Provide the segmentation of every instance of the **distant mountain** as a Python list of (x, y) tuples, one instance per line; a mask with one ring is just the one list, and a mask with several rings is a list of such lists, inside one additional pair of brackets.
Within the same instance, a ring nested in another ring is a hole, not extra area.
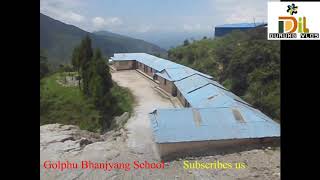
[(214, 31), (210, 32), (148, 32), (142, 33), (132, 32), (128, 34), (129, 36), (145, 40), (161, 47), (162, 48), (169, 50), (170, 48), (178, 46), (183, 44), (183, 41), (187, 39), (190, 41), (195, 40), (199, 40), (203, 38), (205, 36), (208, 38), (213, 38), (214, 34)]
[(166, 55), (166, 51), (163, 49), (155, 45), (142, 40), (136, 39), (105, 31), (102, 31), (93, 33), (87, 32), (75, 26), (66, 24), (57, 20), (51, 18), (45, 15), (40, 13), (40, 48), (45, 50), (48, 57), (49, 62), (56, 65), (62, 63), (69, 63), (72, 53), (73, 48), (80, 43), (81, 39), (87, 34), (91, 37), (92, 41), (93, 48), (100, 48), (104, 55), (111, 56), (115, 53), (120, 52), (143, 52), (151, 54)]
[(103, 39), (109, 42), (113, 42), (115, 44), (125, 44), (127, 49), (132, 52), (132, 51), (137, 52), (143, 52), (141, 51), (151, 54), (157, 54), (164, 55), (166, 54), (166, 50), (162, 49), (159, 47), (155, 45), (140, 39), (137, 39), (122, 35), (106, 31), (96, 31), (98, 32), (93, 32), (94, 35), (98, 35), (99, 37), (103, 37)]

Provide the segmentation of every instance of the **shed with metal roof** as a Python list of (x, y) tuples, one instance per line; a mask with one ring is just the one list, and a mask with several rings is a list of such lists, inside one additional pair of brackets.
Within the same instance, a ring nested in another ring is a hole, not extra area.
[(257, 23), (243, 23), (229, 24), (219, 25), (215, 27), (215, 37), (220, 37), (225, 35), (235, 30), (245, 30), (257, 28), (266, 28), (267, 23), (259, 22)]
[(166, 68), (174, 68), (185, 67), (181, 65), (173, 62), (169, 60), (158, 57), (145, 53), (115, 53), (113, 57), (111, 57), (112, 61), (129, 61), (134, 60), (147, 66), (154, 69), (158, 72), (159, 72), (165, 69)]
[(280, 125), (259, 111), (246, 105), (236, 103), (228, 107), (202, 108), (163, 109), (158, 109), (149, 114), (155, 142), (157, 143), (159, 153), (162, 158), (173, 155), (177, 157), (177, 154), (182, 155), (185, 151), (189, 156), (190, 154), (200, 155), (209, 151), (215, 152), (228, 149), (228, 148), (235, 149), (242, 145), (255, 147), (269, 143), (278, 143), (280, 135)]

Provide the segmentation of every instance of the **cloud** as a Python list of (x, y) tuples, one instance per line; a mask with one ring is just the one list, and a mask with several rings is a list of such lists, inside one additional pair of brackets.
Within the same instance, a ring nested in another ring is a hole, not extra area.
[(72, 21), (79, 22), (81, 22), (85, 20), (84, 16), (81, 15), (71, 11), (70, 11), (68, 12), (67, 13), (67, 14), (65, 18), (69, 17), (68, 18)]
[[(248, 22), (253, 22), (254, 18), (256, 22), (267, 21), (267, 4), (268, 0), (242, 0), (241, 2), (234, 0), (204, 0), (194, 5), (177, 1), (169, 1), (172, 6), (181, 5), (181, 8), (168, 10), (168, 13), (161, 12), (167, 10), (167, 5), (160, 4), (158, 9), (162, 9), (160, 14), (159, 11), (154, 11), (146, 6), (142, 6), (138, 4), (118, 3), (106, 0), (105, 1), (97, 0), (93, 1), (81, 0), (40, 0), (40, 11), (45, 14), (53, 18), (66, 23), (71, 24), (90, 32), (104, 29), (124, 34), (135, 32), (138, 33), (148, 33), (152, 32), (159, 33), (164, 32), (195, 33), (212, 32), (212, 29), (217, 25), (229, 23)], [(148, 0), (143, 1), (148, 2)]]
[(192, 32), (193, 31), (200, 31), (202, 28), (200, 24), (194, 24), (192, 25), (188, 24), (184, 24), (183, 26), (183, 30), (186, 31)]
[(225, 23), (232, 23), (249, 22), (253, 22), (254, 20), (257, 22), (266, 21), (267, 19), (267, 0), (244, 0), (240, 2), (238, 1), (231, 0), (227, 1), (218, 1), (214, 4), (216, 8), (217, 13), (221, 15), (220, 16), (221, 20)]
[(92, 20), (93, 25), (96, 30), (99, 30), (103, 28), (107, 27), (111, 28), (110, 27), (118, 26), (122, 24), (122, 20), (120, 18), (116, 17), (103, 18), (101, 17), (94, 17)]
[(237, 11), (233, 14), (228, 15), (225, 20), (226, 23), (237, 23), (248, 22), (252, 22), (256, 21), (257, 22), (266, 21), (267, 19), (267, 18), (266, 14), (262, 13), (261, 12), (254, 9), (247, 9), (245, 12), (241, 11)]
[(72, 0), (41, 0), (40, 3), (40, 12), (41, 12), (49, 16), (61, 21), (68, 23), (78, 23), (83, 22), (87, 19), (84, 16), (74, 11), (73, 8), (74, 8), (81, 5), (82, 4), (78, 1)]
[(116, 17), (109, 17), (111, 18), (106, 18), (105, 20), (107, 25), (117, 26), (122, 24), (122, 20), (120, 18)]
[(92, 19), (93, 26), (97, 28), (101, 28), (101, 27), (105, 26), (106, 23), (104, 19), (100, 17), (96, 17)]
[(136, 31), (140, 33), (150, 32), (149, 31), (153, 28), (149, 25), (140, 25), (140, 27), (138, 27)]

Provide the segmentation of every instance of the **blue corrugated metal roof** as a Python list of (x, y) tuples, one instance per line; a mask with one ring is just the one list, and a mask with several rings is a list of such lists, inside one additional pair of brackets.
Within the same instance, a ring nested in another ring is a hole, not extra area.
[(194, 75), (187, 78), (174, 82), (178, 90), (182, 93), (185, 98), (190, 104), (193, 107), (221, 107), (234, 102), (234, 101), (238, 101), (243, 103), (248, 104), (239, 97), (235, 95), (231, 92), (224, 88), (222, 85), (215, 81), (211, 80), (199, 75)]
[(144, 64), (158, 71), (159, 72), (165, 69), (166, 68), (179, 68), (186, 67), (179, 64), (173, 62), (169, 60), (161, 58), (145, 53), (115, 53), (113, 57), (111, 57), (113, 61), (114, 61), (135, 60)]
[(194, 90), (204, 86), (211, 83), (222, 88), (224, 88), (222, 85), (215, 81), (210, 79), (206, 78), (205, 77), (198, 74), (195, 74), (183, 79), (182, 79), (179, 81), (177, 81), (174, 83), (179, 90), (184, 93), (187, 93)]
[(143, 53), (117, 53), (111, 58), (114, 62), (115, 61), (135, 60), (146, 65), (158, 71), (157, 75), (158, 75), (171, 81), (175, 81), (189, 76), (193, 74), (199, 74), (208, 78), (212, 78), (212, 77), (203, 73), (197, 71), (185, 66), (176, 63), (169, 60), (157, 57), (149, 54)]
[(222, 89), (217, 87), (217, 86), (210, 84), (207, 85), (196, 90), (188, 93), (184, 95), (185, 99), (189, 102), (192, 107), (224, 107), (228, 105), (229, 104), (233, 103), (234, 100), (225, 94), (221, 91)]
[(113, 57), (110, 58), (115, 61), (120, 60), (134, 60), (140, 57), (145, 55), (145, 53), (115, 53)]
[[(150, 118), (155, 136), (156, 142), (160, 143), (171, 142), (195, 141), (231, 139), (252, 138), (269, 137), (280, 136), (280, 128), (278, 124), (258, 110), (253, 108), (239, 97), (230, 92), (219, 83), (208, 78), (212, 77), (194, 70), (185, 66), (160, 58), (144, 53), (120, 53), (111, 58), (113, 61), (122, 60), (135, 60), (144, 64), (158, 71), (158, 75), (170, 80), (175, 81), (175, 85), (187, 100), (193, 108), (171, 109), (160, 109), (150, 114)], [(240, 113), (243, 121), (236, 120), (234, 110)]]
[(212, 76), (208, 75), (192, 69), (188, 67), (184, 66), (185, 67), (173, 68), (167, 68), (162, 71), (158, 73), (156, 73), (157, 75), (166, 79), (170, 81), (177, 81), (187, 77), (191, 76), (195, 74), (198, 74), (208, 78), (212, 78)]
[(229, 24), (219, 25), (215, 27), (217, 28), (251, 28), (263, 25), (266, 25), (266, 23), (258, 22), (260, 23), (243, 23)]
[[(215, 108), (194, 108), (172, 109), (159, 109), (149, 114), (154, 135), (155, 141), (158, 143), (185, 142), (195, 141), (216, 140), (252, 138), (275, 137), (280, 137), (280, 125), (269, 118), (258, 113), (259, 112), (243, 106), (235, 106), (231, 107)], [(233, 112), (234, 110), (240, 113), (244, 121), (237, 120)]]

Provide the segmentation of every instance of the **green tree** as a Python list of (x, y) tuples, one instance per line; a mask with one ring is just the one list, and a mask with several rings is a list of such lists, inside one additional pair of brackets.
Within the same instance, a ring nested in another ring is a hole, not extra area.
[(80, 90), (81, 88), (81, 83), (80, 68), (80, 54), (81, 46), (79, 45), (80, 46), (76, 46), (73, 50), (71, 62), (72, 65), (74, 70), (78, 72), (78, 76), (77, 74), (76, 79), (78, 82), (78, 86)]
[(93, 56), (93, 51), (90, 37), (88, 36), (90, 35), (86, 35), (86, 36), (81, 42), (79, 52), (79, 61), (80, 73), (82, 81), (82, 90), (84, 94), (88, 96), (89, 94), (89, 88), (90, 72), (90, 68), (89, 64)]
[(80, 64), (79, 55), (80, 47), (78, 46), (76, 47), (75, 47), (72, 54), (72, 58), (71, 62), (73, 67), (75, 71), (80, 72)]
[(89, 83), (89, 96), (92, 97), (93, 101), (94, 101), (96, 106), (102, 113), (102, 126), (105, 128), (109, 127), (111, 123), (111, 118), (114, 114), (116, 111), (116, 101), (112, 95), (110, 91), (113, 85), (111, 75), (109, 71), (109, 67), (106, 62), (106, 59), (102, 57), (102, 54), (99, 48), (95, 52), (91, 62), (89, 64), (90, 68), (89, 66), (88, 77), (90, 78)]
[(47, 61), (47, 58), (44, 52), (42, 52), (44, 51), (40, 49), (40, 79), (47, 75), (49, 73), (49, 69)]
[(69, 64), (65, 64), (63, 68), (64, 72), (69, 72), (69, 73), (73, 71), (73, 67)]
[(183, 46), (188, 46), (190, 43), (188, 39), (184, 40)]

